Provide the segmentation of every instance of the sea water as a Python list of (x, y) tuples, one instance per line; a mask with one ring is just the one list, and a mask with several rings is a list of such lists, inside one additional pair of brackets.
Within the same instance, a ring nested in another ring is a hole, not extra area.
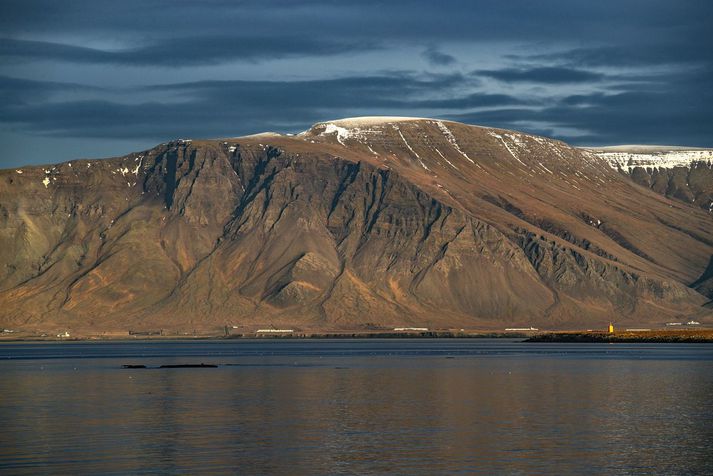
[[(247, 474), (491, 474), (614, 473), (713, 474), (713, 344), (536, 344), (507, 339), (262, 340), (0, 343), (0, 474), (152, 474), (209, 472)], [(217, 368), (156, 368), (164, 364), (216, 364)], [(146, 365), (147, 369), (123, 369), (127, 365)]]

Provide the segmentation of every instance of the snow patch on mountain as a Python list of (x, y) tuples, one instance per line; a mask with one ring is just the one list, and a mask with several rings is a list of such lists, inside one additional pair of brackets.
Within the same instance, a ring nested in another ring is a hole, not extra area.
[(450, 144), (463, 156), (472, 163), (475, 164), (475, 163), (459, 146), (455, 137), (448, 127), (441, 121), (437, 121), (436, 123), (438, 127), (444, 135)]
[(441, 158), (442, 158), (452, 167), (457, 170), (459, 168), (452, 163), (441, 153), (439, 149), (435, 148), (434, 149), (438, 154)]
[(337, 141), (342, 145), (345, 146), (344, 140), (350, 138), (351, 134), (349, 130), (343, 127), (338, 126), (332, 123), (327, 124), (323, 134), (332, 134), (336, 133), (337, 137)]
[(514, 151), (507, 143), (502, 135), (496, 133), (489, 130), (488, 134), (493, 137), (499, 140), (507, 150), (513, 158), (515, 158), (518, 162), (524, 166), (527, 166), (518, 156)]

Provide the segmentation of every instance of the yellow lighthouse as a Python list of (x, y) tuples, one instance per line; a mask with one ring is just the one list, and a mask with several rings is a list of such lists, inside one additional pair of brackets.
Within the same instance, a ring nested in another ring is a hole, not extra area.
[(613, 323), (610, 322), (608, 328), (608, 332), (609, 334), (613, 334), (614, 332), (614, 328)]

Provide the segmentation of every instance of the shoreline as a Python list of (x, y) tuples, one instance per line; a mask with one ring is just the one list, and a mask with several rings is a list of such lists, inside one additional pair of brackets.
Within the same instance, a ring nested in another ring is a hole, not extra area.
[(526, 343), (707, 343), (713, 342), (713, 328), (699, 328), (697, 329), (659, 330), (628, 332), (624, 331), (611, 333), (592, 331), (533, 331), (529, 332), (493, 331), (461, 331), (439, 330), (415, 332), (403, 331), (363, 331), (295, 332), (262, 334), (253, 332), (229, 334), (171, 334), (145, 333), (125, 334), (121, 333), (93, 334), (82, 334), (75, 336), (57, 336), (29, 334), (19, 335), (0, 335), (0, 343), (87, 342), (152, 342), (218, 340), (296, 340), (387, 339), (520, 339)]
[(239, 333), (227, 335), (199, 335), (145, 335), (141, 334), (129, 335), (91, 335), (71, 337), (64, 337), (29, 335), (24, 336), (0, 337), (0, 343), (21, 342), (100, 342), (133, 341), (156, 342), (168, 341), (235, 340), (295, 340), (360, 339), (492, 339), (496, 338), (511, 339), (527, 339), (533, 333), (484, 331), (480, 332), (429, 331), (421, 332), (354, 332), (347, 331), (341, 332), (335, 331), (333, 332), (298, 332), (279, 334)]
[(701, 328), (697, 329), (663, 330), (606, 333), (602, 332), (559, 332), (541, 333), (536, 335), (528, 336), (524, 342), (531, 343), (713, 343), (713, 329)]

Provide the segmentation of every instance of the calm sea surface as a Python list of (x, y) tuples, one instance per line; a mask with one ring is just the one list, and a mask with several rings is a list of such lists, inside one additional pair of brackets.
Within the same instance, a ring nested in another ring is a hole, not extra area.
[[(507, 473), (511, 474), (620, 473), (713, 474), (713, 344), (529, 344), (511, 340), (294, 340), (0, 344), (0, 474), (184, 473), (208, 472), (250, 474), (400, 474)], [(122, 369), (123, 364), (157, 365), (215, 363), (219, 368), (189, 369)]]

